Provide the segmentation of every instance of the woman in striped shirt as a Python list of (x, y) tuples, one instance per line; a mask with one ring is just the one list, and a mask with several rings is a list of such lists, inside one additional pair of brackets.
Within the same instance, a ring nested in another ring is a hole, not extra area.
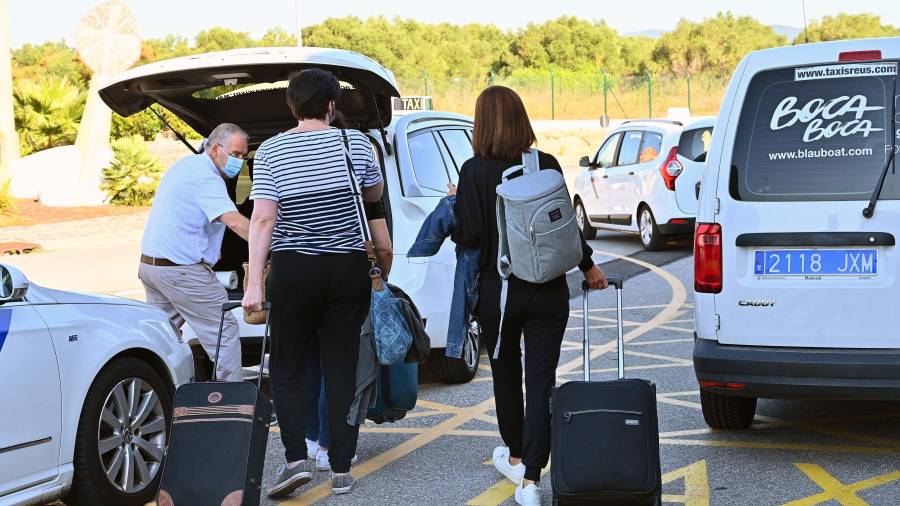
[[(271, 497), (285, 496), (311, 480), (312, 464), (308, 462), (304, 426), (306, 415), (306, 360), (312, 338), (318, 332), (326, 392), (329, 431), (332, 440), (329, 450), (333, 493), (347, 493), (351, 488), (350, 464), (356, 450), (358, 427), (347, 424), (346, 417), (354, 396), (360, 329), (368, 313), (370, 298), (369, 266), (344, 154), (340, 130), (330, 127), (340, 89), (339, 82), (328, 72), (316, 69), (302, 71), (288, 82), (287, 100), (299, 126), (265, 141), (256, 152), (251, 197), (254, 201), (249, 243), (250, 273), (243, 304), (246, 309), (261, 309), (262, 293), (262, 266), (271, 251), (271, 266), (266, 289), (271, 306), (270, 316), (272, 340), (270, 364), (270, 380), (287, 461), (269, 492)], [(359, 131), (347, 131), (353, 170), (366, 202), (379, 201), (384, 186), (375, 153), (367, 138)]]

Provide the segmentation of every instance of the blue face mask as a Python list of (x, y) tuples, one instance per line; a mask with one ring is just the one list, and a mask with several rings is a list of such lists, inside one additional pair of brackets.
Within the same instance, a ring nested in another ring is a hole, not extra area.
[[(232, 179), (238, 176), (243, 166), (244, 162), (241, 158), (235, 157), (227, 153), (227, 158), (225, 163), (222, 167), (221, 170), (227, 177)], [(220, 144), (215, 145), (219, 147), (224, 150), (224, 146)]]
[(244, 163), (242, 159), (229, 155), (226, 162), (221, 169), (224, 174), (229, 178), (235, 178), (240, 173)]

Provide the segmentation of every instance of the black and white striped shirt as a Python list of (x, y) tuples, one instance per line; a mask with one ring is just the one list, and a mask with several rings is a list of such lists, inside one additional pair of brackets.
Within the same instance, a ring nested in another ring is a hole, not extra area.
[[(315, 255), (361, 251), (365, 250), (346, 165), (340, 130), (329, 129), (302, 133), (286, 132), (266, 140), (258, 149), (254, 157), (253, 180), (250, 198), (270, 200), (278, 203), (278, 212), (272, 239), (271, 251), (292, 250), (305, 254)], [(354, 172), (361, 188), (373, 187), (383, 179), (373, 148), (366, 136), (359, 131), (347, 130)]]

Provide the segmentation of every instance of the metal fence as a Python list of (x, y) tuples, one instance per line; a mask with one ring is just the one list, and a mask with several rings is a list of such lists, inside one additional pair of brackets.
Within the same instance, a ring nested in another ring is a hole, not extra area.
[(686, 108), (694, 115), (716, 115), (729, 79), (706, 76), (687, 76), (676, 77), (665, 75), (611, 76), (602, 72), (594, 73), (548, 72), (501, 76), (489, 73), (486, 78), (443, 77), (435, 78), (423, 73), (420, 77), (399, 79), (401, 92), (405, 95), (432, 95), (435, 109), (473, 115), (476, 96), (486, 87), (494, 84), (507, 86), (517, 91), (522, 98), (532, 119), (597, 119), (603, 115), (616, 118), (666, 117), (670, 108)]

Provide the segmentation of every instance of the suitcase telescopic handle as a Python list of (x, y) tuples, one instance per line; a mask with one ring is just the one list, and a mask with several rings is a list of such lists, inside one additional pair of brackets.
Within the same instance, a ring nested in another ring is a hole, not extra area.
[[(212, 373), (212, 381), (217, 381), (217, 371), (221, 342), (223, 334), (225, 315), (232, 310), (241, 307), (242, 303), (238, 301), (231, 301), (222, 304), (221, 311), (221, 316), (214, 361), (214, 365)], [(269, 329), (268, 312), (271, 308), (271, 302), (263, 302), (262, 306), (263, 310), (267, 311), (265, 328), (262, 343), (261, 353), (260, 372), (258, 383), (258, 388), (261, 388), (261, 384), (264, 358)]]
[[(618, 378), (622, 380), (625, 376), (624, 365), (624, 335), (623, 322), (622, 299), (623, 279), (619, 278), (608, 278), (608, 284), (616, 289), (617, 350), (618, 374)], [(583, 359), (584, 381), (590, 381), (590, 353), (589, 330), (589, 286), (585, 280), (582, 284), (583, 294)]]

